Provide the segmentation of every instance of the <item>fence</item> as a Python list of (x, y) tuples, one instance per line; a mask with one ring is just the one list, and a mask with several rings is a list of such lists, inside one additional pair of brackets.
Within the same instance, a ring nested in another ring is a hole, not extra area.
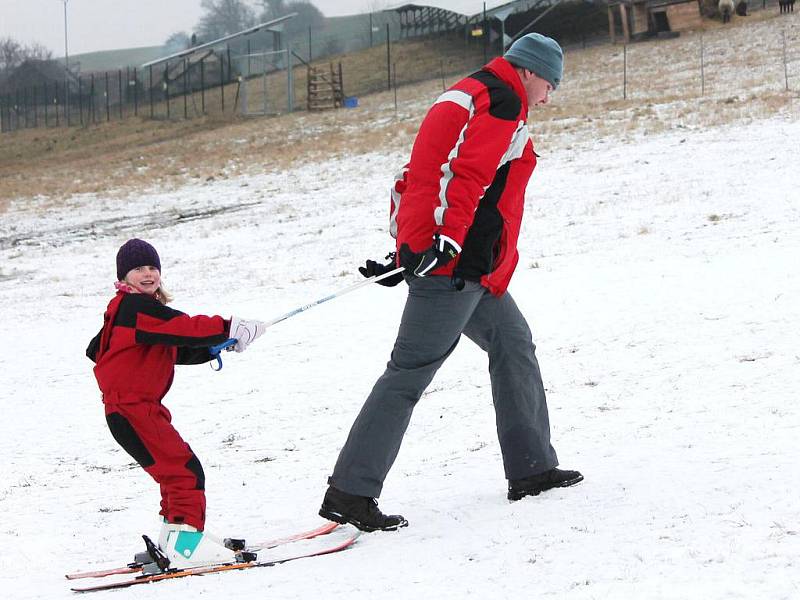
[[(292, 70), (287, 70), (287, 53), (240, 45), (238, 53), (230, 48), (143, 69), (132, 68), (80, 77), (68, 83), (47, 83), (0, 95), (0, 132), (36, 127), (84, 126), (136, 116), (158, 119), (185, 119), (203, 115), (273, 114), (305, 106), (308, 86), (306, 64), (328, 64), (323, 60), (308, 60), (327, 43), (323, 35), (317, 40), (312, 33), (308, 41), (295, 39), (291, 46)], [(776, 29), (776, 19), (765, 20), (747, 28), (748, 33), (760, 42), (744, 51), (740, 44), (728, 42), (728, 28), (656, 42), (619, 46), (603, 45), (607, 67), (585, 74), (595, 88), (607, 99), (652, 99), (694, 89), (700, 95), (735, 92), (762, 87), (791, 90), (799, 88), (798, 22), (792, 17)], [(400, 40), (400, 31), (389, 22), (377, 27), (364, 16), (370, 28), (348, 40), (349, 48), (362, 48), (334, 58), (342, 67), (344, 93), (349, 96), (360, 96), (438, 77), (445, 86), (447, 78), (474, 70), (501, 51), (499, 46), (455, 32), (426, 37)], [(580, 69), (580, 58), (567, 46), (567, 62), (572, 72)]]
[(769, 92), (796, 91), (800, 89), (800, 22), (786, 22), (785, 27), (775, 28), (775, 21), (763, 21), (748, 28), (746, 38), (729, 35), (729, 29), (722, 28), (668, 40), (608, 48), (607, 70), (594, 73), (596, 80), (605, 77), (605, 85), (597, 85), (602, 91), (598, 100), (647, 100), (686, 96), (714, 97)]
[(185, 59), (143, 69), (130, 68), (73, 78), (63, 82), (44, 83), (0, 95), (0, 128), (3, 132), (33, 127), (83, 126), (135, 116), (154, 118), (190, 117), (205, 113), (211, 108), (224, 113), (233, 109), (235, 98), (231, 96), (230, 84), (238, 80), (231, 66), (231, 58), (228, 52), (210, 52), (197, 59)]

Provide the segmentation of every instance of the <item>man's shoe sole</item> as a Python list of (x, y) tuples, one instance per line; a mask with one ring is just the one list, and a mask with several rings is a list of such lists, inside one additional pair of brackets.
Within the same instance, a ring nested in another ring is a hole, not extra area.
[(578, 476), (574, 478), (565, 480), (560, 482), (552, 483), (542, 487), (527, 489), (529, 490), (509, 490), (507, 497), (509, 501), (516, 501), (528, 496), (537, 496), (541, 493), (550, 489), (568, 487), (575, 485), (584, 480), (583, 474)]
[(398, 524), (382, 528), (369, 526), (356, 519), (328, 509), (323, 506), (320, 510), (318, 514), (325, 519), (341, 524), (351, 524), (360, 530), (365, 532), (384, 531), (395, 531), (402, 527), (406, 527), (408, 525), (408, 521), (404, 519)]

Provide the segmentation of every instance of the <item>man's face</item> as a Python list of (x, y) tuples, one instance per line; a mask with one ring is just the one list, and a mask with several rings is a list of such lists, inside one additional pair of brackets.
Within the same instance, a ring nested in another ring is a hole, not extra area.
[(527, 95), (529, 109), (535, 106), (547, 104), (549, 100), (549, 95), (553, 90), (552, 84), (530, 71), (524, 68), (521, 79)]

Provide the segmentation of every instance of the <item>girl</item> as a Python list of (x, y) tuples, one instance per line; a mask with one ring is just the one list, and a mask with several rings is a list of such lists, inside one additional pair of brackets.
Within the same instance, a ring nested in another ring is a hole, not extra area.
[(166, 306), (171, 298), (162, 285), (160, 259), (154, 247), (141, 239), (131, 239), (121, 246), (116, 257), (117, 277), (116, 294), (106, 308), (103, 327), (87, 348), (87, 356), (96, 363), (94, 373), (102, 393), (107, 423), (113, 437), (122, 447), (160, 486), (163, 523), (157, 546), (168, 558), (173, 569), (235, 560), (235, 554), (219, 540), (204, 532), (206, 503), (204, 491), (204, 472), (197, 457), (171, 424), (171, 414), (161, 402), (173, 382), (175, 364), (200, 364), (212, 359), (208, 348), (232, 337), (238, 339), (234, 348), (239, 353), (264, 332), (265, 325), (259, 321), (201, 315), (192, 317)]

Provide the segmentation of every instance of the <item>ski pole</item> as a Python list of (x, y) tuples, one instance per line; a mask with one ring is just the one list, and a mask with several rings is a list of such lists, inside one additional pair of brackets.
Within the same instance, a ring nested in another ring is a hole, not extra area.
[[(297, 308), (269, 321), (265, 322), (265, 327), (269, 327), (303, 312), (313, 307), (356, 290), (362, 287), (385, 279), (404, 271), (405, 267), (399, 267), (382, 274), (365, 279), (315, 301)], [(212, 359), (217, 361), (217, 368), (214, 368), (214, 364), (211, 365), (214, 370), (221, 370), (222, 366), (222, 360), (220, 354), (222, 350), (231, 351), (237, 340), (234, 338), (230, 338), (222, 343), (209, 348)]]

